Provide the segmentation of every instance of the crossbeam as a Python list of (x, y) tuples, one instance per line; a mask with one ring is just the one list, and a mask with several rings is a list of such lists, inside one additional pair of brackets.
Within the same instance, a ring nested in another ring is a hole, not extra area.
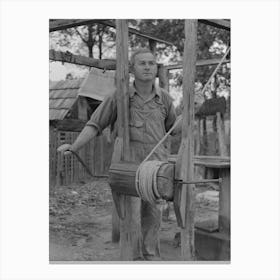
[[(89, 19), (85, 20), (79, 19), (56, 19), (54, 20), (50, 20), (49, 25), (49, 32), (57, 31), (62, 30), (69, 28), (80, 26), (84, 25), (97, 23), (116, 28), (116, 24), (109, 20), (101, 20)], [(165, 40), (158, 38), (143, 33), (136, 29), (129, 27), (128, 29), (129, 33), (134, 34), (140, 37), (145, 38), (149, 40), (155, 41), (159, 43), (164, 43), (164, 44), (173, 46), (174, 44)]]
[(198, 22), (202, 23), (215, 27), (229, 31), (230, 31), (231, 27), (230, 26), (230, 22), (229, 20), (217, 19), (199, 19)]
[[(115, 70), (116, 68), (116, 60), (114, 59), (103, 59), (101, 60), (83, 56), (77, 55), (71, 54), (73, 53), (67, 52), (56, 51), (52, 49), (50, 50), (49, 51), (49, 60), (64, 62), (73, 64), (86, 66), (98, 68), (98, 69)], [(201, 66), (205, 66), (216, 65), (220, 62), (220, 59), (214, 59), (198, 60), (196, 64), (197, 67)], [(180, 69), (182, 68), (182, 64), (181, 62), (177, 64), (164, 66), (167, 70), (171, 70)], [(224, 60), (223, 63), (228, 63), (231, 61), (229, 60)], [(163, 64), (158, 64), (159, 68)]]
[[(198, 67), (203, 66), (207, 66), (216, 65), (220, 63), (221, 59), (217, 58), (213, 58), (215, 59), (207, 59), (199, 60), (196, 62), (196, 66)], [(182, 62), (180, 62), (178, 63), (173, 65), (169, 65), (165, 66), (168, 70), (171, 70), (182, 69), (183, 65)], [(228, 63), (230, 63), (230, 61), (231, 60), (227, 59), (223, 61), (223, 64)]]
[(114, 70), (116, 69), (116, 60), (110, 59), (103, 59), (101, 60), (83, 56), (77, 55), (75, 55), (70, 52), (66, 52), (56, 51), (52, 49), (53, 50), (49, 50), (49, 58), (50, 60), (64, 62), (79, 65), (87, 66), (97, 68), (99, 69)]

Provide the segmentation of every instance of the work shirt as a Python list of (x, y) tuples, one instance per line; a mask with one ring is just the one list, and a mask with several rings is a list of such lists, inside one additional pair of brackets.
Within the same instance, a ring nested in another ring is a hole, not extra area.
[[(151, 95), (148, 99), (144, 100), (137, 92), (133, 84), (129, 88), (129, 130), (131, 157), (132, 161), (139, 163), (143, 160), (157, 143), (162, 139), (165, 134), (173, 125), (176, 119), (176, 115), (172, 100), (166, 91), (154, 85)], [(99, 135), (105, 127), (115, 124), (117, 117), (117, 105), (116, 92), (103, 101), (92, 115), (87, 125), (96, 127), (98, 131)], [(162, 144), (149, 159), (166, 160), (169, 152), (166, 144)]]

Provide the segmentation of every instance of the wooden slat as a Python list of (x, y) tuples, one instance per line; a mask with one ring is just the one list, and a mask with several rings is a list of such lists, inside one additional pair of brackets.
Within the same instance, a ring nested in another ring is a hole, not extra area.
[(198, 20), (201, 24), (202, 23), (212, 26), (229, 31), (230, 31), (231, 27), (230, 26), (230, 22), (229, 20), (217, 19), (200, 19)]
[(220, 112), (217, 112), (217, 128), (218, 138), (219, 150), (219, 154), (222, 156), (227, 156), (227, 149), (225, 141), (225, 136), (224, 125), (221, 116)]
[[(205, 66), (218, 65), (221, 60), (220, 58), (216, 58), (212, 59), (207, 59), (199, 60), (196, 62), (196, 66), (198, 67)], [(173, 65), (169, 65), (165, 66), (168, 70), (182, 69), (183, 66), (182, 62), (180, 62), (178, 63)], [(227, 59), (223, 61), (223, 64), (228, 63), (230, 63), (230, 61), (231, 60)]]
[(162, 65), (164, 64), (160, 64), (158, 67), (158, 74), (159, 82), (159, 86), (167, 91), (169, 91), (169, 83), (168, 70)]
[(117, 115), (118, 129), (118, 133), (123, 139), (123, 148), (122, 159), (128, 161), (130, 159), (129, 127), (128, 123), (129, 117), (129, 102), (127, 93), (129, 85), (128, 48), (128, 42), (127, 25), (126, 21), (122, 20), (117, 20), (117, 69), (116, 73), (117, 85)]
[(52, 32), (65, 29), (89, 24), (94, 23), (94, 20), (90, 20), (74, 19), (53, 19), (55, 20), (50, 20), (49, 25), (49, 31)]
[[(68, 63), (93, 67), (100, 69), (115, 70), (116, 68), (116, 60), (112, 59), (104, 59), (100, 60), (78, 55), (75, 55), (69, 52), (65, 52), (57, 51), (53, 50), (49, 50), (49, 59), (55, 61), (59, 61)], [(201, 60), (197, 61), (196, 66), (198, 67), (202, 66), (206, 66), (217, 65), (220, 61), (220, 59), (216, 58), (215, 59), (211, 59)], [(176, 64), (164, 66), (165, 68), (169, 70), (182, 69), (182, 64), (181, 62)], [(226, 59), (223, 63), (230, 63), (230, 60)], [(161, 64), (158, 64), (159, 68)], [(57, 85), (54, 86), (57, 87)]]
[(107, 59), (103, 59), (101, 60), (73, 54), (69, 52), (64, 52), (52, 50), (49, 50), (49, 59), (51, 60), (65, 62), (74, 64), (81, 65), (98, 68), (98, 69), (115, 70), (116, 68), (116, 64), (115, 60)]
[(78, 101), (78, 119), (81, 120), (87, 121), (88, 119), (88, 112), (87, 114), (88, 104), (86, 98), (82, 96), (79, 96)]
[[(117, 33), (116, 37), (117, 57), (117, 69), (116, 73), (117, 93), (117, 112), (118, 116), (117, 120), (118, 126), (118, 137), (120, 137), (121, 151), (121, 159), (128, 161), (130, 160), (129, 126), (128, 127), (129, 119), (129, 105), (128, 94), (127, 94), (129, 86), (128, 45), (128, 28), (126, 20), (116, 20)], [(128, 261), (133, 260), (133, 245), (140, 237), (140, 221), (133, 216), (133, 198), (125, 195), (119, 195), (115, 192), (113, 192), (114, 201), (116, 202), (116, 207), (121, 215), (122, 219), (120, 221), (120, 254), (121, 260)]]
[[(184, 108), (183, 112), (182, 131), (182, 139), (178, 159), (176, 165), (176, 178), (186, 181), (192, 181), (194, 178), (194, 165), (193, 161), (194, 151), (193, 134), (194, 112), (194, 96), (195, 76), (197, 33), (197, 20), (185, 20), (185, 38), (183, 68), (183, 104)], [(181, 259), (190, 261), (195, 259), (194, 234), (195, 195), (195, 184), (190, 184), (180, 188), (178, 186), (178, 190), (174, 195), (174, 205), (176, 209), (177, 215), (181, 217)]]

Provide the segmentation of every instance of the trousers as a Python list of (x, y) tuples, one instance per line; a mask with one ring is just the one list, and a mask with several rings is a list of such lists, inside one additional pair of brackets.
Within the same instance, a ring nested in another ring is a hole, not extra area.
[[(132, 220), (129, 221), (130, 225), (130, 231), (135, 233), (132, 238), (133, 254), (133, 260), (142, 259), (151, 259), (160, 257), (160, 236), (159, 236), (161, 224), (162, 215), (162, 211), (160, 206), (144, 201), (137, 197), (129, 197), (131, 213)], [(145, 144), (132, 141), (130, 147), (131, 157), (132, 161), (140, 164), (155, 144)], [(151, 156), (150, 160), (167, 160), (167, 152), (166, 147), (162, 146)], [(121, 228), (123, 222), (121, 220)], [(113, 155), (113, 159), (114, 157), (117, 155)], [(123, 231), (125, 228), (123, 225)]]

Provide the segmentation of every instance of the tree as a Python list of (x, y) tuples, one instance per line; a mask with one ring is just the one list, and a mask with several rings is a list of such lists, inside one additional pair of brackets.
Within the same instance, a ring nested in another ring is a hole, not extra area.
[[(98, 53), (98, 58), (102, 60), (103, 53), (114, 45), (115, 37), (115, 32), (110, 27), (100, 24), (87, 24), (89, 25), (80, 26), (54, 32), (50, 33), (50, 38), (51, 48), (63, 48), (75, 54), (84, 55), (93, 58), (95, 57), (95, 53)], [(104, 49), (104, 41), (106, 41), (106, 46)]]
[[(131, 25), (143, 32), (168, 41), (173, 42), (176, 48), (170, 46), (166, 46), (162, 44), (158, 44), (157, 49), (159, 56), (170, 56), (169, 63), (171, 63), (182, 59), (184, 44), (184, 20), (174, 19), (154, 19), (152, 20), (146, 20), (130, 21)], [(224, 53), (225, 49), (230, 43), (230, 34), (228, 31), (219, 29), (202, 23), (198, 23), (198, 34), (197, 59), (203, 59), (218, 58)], [(223, 65), (219, 70), (216, 77), (216, 88), (225, 87), (230, 85), (230, 69), (227, 65)], [(207, 82), (211, 74), (215, 68), (215, 66), (205, 66), (197, 68), (196, 82), (203, 84)], [(175, 80), (178, 87), (182, 86), (182, 74), (177, 71), (170, 77)], [(147, 45), (142, 38), (136, 37), (131, 44), (132, 46)]]

